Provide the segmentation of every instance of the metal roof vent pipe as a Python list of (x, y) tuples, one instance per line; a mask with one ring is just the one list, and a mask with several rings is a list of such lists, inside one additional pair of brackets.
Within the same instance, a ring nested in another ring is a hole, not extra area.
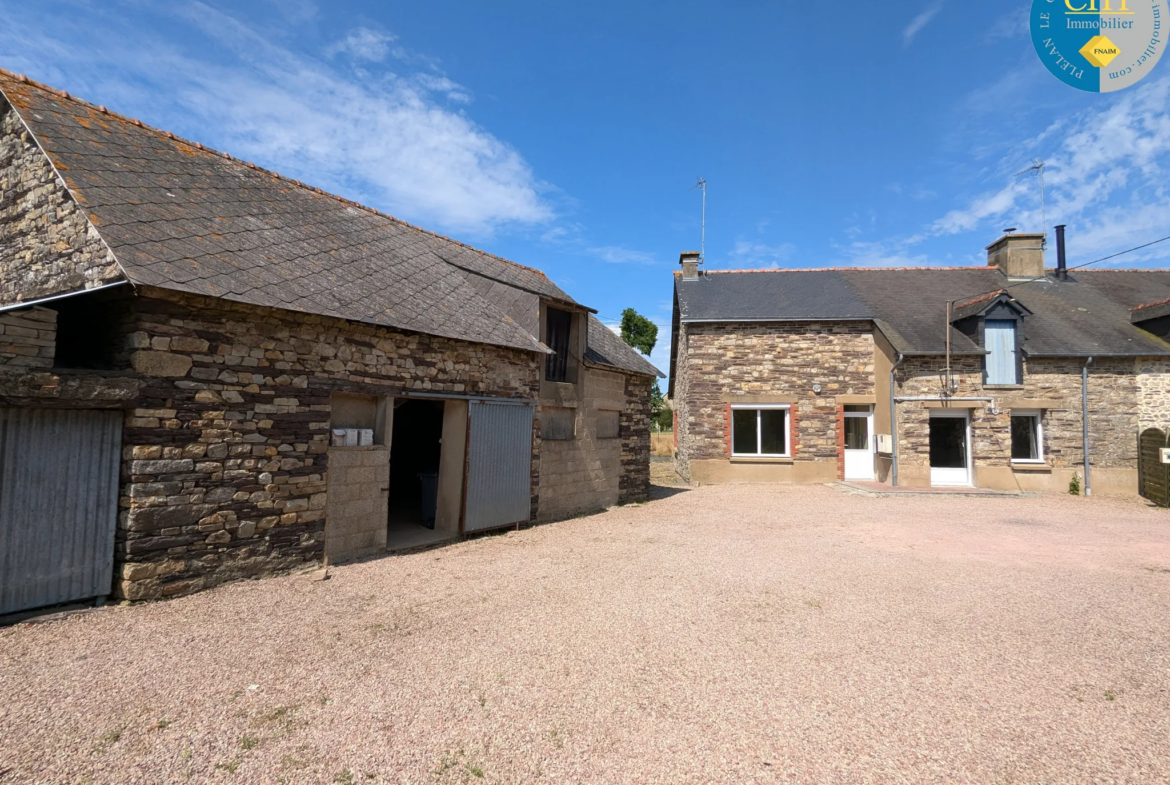
[(1062, 224), (1054, 227), (1056, 236), (1057, 254), (1057, 259), (1056, 276), (1057, 280), (1067, 280), (1066, 248), (1065, 243), (1065, 230), (1066, 226)]
[(698, 269), (701, 255), (699, 251), (685, 251), (680, 254), (680, 262), (682, 269), (682, 280), (696, 280), (700, 277)]

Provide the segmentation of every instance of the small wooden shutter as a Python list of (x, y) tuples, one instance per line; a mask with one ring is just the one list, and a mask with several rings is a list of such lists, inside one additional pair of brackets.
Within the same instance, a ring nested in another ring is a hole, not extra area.
[(1014, 320), (989, 320), (985, 324), (985, 347), (990, 353), (986, 356), (987, 384), (1018, 384), (1016, 349), (1016, 324)]

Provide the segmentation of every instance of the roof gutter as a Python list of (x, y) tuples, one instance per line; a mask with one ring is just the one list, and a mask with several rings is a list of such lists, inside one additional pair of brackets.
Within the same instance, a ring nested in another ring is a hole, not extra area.
[(831, 321), (868, 322), (874, 321), (873, 317), (843, 316), (826, 316), (824, 317), (801, 317), (797, 318), (779, 317), (751, 318), (727, 317), (702, 318), (690, 317), (680, 318), (680, 322), (685, 323), (810, 323)]
[(90, 288), (36, 299), (8, 305), (0, 306), (0, 313), (36, 306), (46, 303), (113, 288), (125, 285), (130, 285), (130, 281), (126, 279)]

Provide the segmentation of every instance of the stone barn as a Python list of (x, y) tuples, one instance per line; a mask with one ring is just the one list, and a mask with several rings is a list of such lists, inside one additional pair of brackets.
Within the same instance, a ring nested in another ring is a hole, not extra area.
[(646, 498), (649, 485), (649, 400), (658, 371), (541, 272), (481, 251), (15, 75), (0, 73), (0, 613), (108, 595), (141, 600), (181, 595), (229, 580), (363, 556), (528, 522), (549, 520)]

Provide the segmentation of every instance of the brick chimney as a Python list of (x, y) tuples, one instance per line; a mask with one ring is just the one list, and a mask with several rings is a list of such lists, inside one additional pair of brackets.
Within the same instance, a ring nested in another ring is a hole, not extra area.
[(680, 262), (682, 269), (682, 276), (683, 280), (697, 280), (699, 276), (698, 271), (700, 252), (696, 251), (685, 251), (680, 254)]
[(1043, 277), (1045, 273), (1043, 243), (1045, 238), (1045, 234), (1033, 233), (1018, 234), (1012, 233), (1003, 236), (987, 247), (989, 265), (997, 268), (1009, 278), (1016, 279), (1027, 279)]

